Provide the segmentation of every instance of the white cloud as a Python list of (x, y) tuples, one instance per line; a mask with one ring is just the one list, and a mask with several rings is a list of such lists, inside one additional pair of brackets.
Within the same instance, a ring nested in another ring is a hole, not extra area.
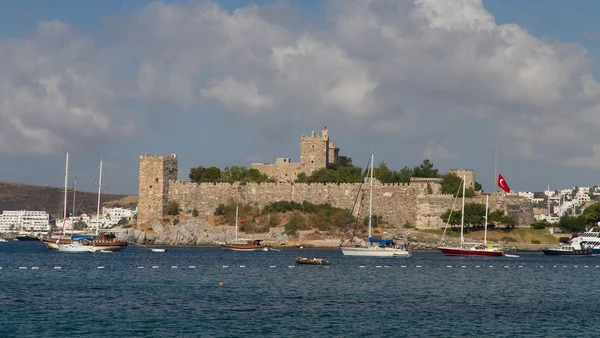
[(67, 24), (56, 21), (51, 22), (41, 22), (32, 36), (22, 39), (1, 39), (0, 70), (0, 152), (10, 154), (48, 154), (70, 150), (81, 150), (89, 144), (128, 130), (122, 123), (120, 128), (114, 124), (110, 113), (115, 111), (111, 104), (117, 96), (106, 73), (107, 60), (100, 57), (100, 52), (94, 49), (93, 43), (88, 39), (77, 36)]
[(447, 160), (451, 160), (459, 158), (458, 154), (448, 149), (444, 146), (438, 142), (431, 140), (427, 145), (424, 150), (422, 154), (423, 158), (433, 160), (431, 161)]
[[(122, 21), (118, 39), (110, 43), (112, 59), (89, 40), (76, 35), (69, 26), (59, 22), (43, 23), (35, 35), (23, 40), (0, 40), (0, 49), (12, 51), (0, 57), (4, 66), (0, 73), (1, 120), (0, 151), (51, 152), (66, 146), (71, 140), (114, 133), (114, 103), (123, 98), (172, 103), (181, 107), (202, 106), (207, 101), (217, 100), (231, 113), (288, 124), (313, 124), (324, 120), (356, 133), (375, 133), (390, 136), (431, 138), (478, 121), (478, 131), (486, 134), (491, 142), (514, 150), (515, 156), (563, 163), (573, 158), (589, 168), (584, 159), (594, 160), (594, 145), (599, 143), (597, 108), (600, 103), (600, 85), (590, 72), (590, 59), (580, 45), (542, 41), (515, 24), (498, 25), (479, 0), (336, 0), (325, 3), (326, 24), (308, 20), (296, 20), (299, 14), (294, 7), (280, 4), (254, 5), (229, 11), (210, 1), (179, 3), (153, 2)], [(117, 58), (139, 62), (135, 76), (124, 71), (118, 80), (112, 74), (125, 66), (113, 64)], [(424, 151), (431, 156), (459, 156), (434, 143)], [(464, 138), (471, 137), (466, 126)]]

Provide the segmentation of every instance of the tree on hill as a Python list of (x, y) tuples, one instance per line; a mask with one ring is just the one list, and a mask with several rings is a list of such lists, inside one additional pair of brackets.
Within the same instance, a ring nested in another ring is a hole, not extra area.
[[(442, 194), (450, 194), (456, 196), (462, 197), (462, 188), (459, 189), (463, 180), (454, 173), (448, 173), (442, 176), (441, 191)], [(471, 188), (467, 188), (465, 191), (465, 197), (471, 197), (475, 196), (475, 191)]]
[(439, 177), (438, 170), (433, 167), (433, 164), (429, 159), (425, 159), (421, 165), (413, 168), (413, 177), (426, 178), (435, 178)]
[(191, 168), (189, 176), (190, 180), (197, 183), (210, 182), (223, 182), (227, 183), (242, 182), (254, 182), (258, 183), (275, 181), (267, 176), (268, 175), (263, 174), (258, 170), (253, 168), (247, 169), (246, 167), (240, 166), (225, 167), (223, 171), (216, 167), (211, 167), (207, 168), (200, 166), (195, 168)]
[[(478, 203), (467, 203), (465, 206), (465, 215), (464, 217), (465, 231), (470, 231), (473, 227), (478, 228), (482, 228), (485, 223), (485, 205)], [(513, 227), (516, 223), (513, 218), (505, 214), (503, 210), (496, 210), (488, 213), (488, 228), (493, 228), (496, 224), (503, 225), (506, 227)], [(444, 222), (448, 222), (452, 226), (460, 226), (461, 220), (461, 210), (454, 210), (451, 214), (451, 209), (447, 209), (440, 217)]]
[(582, 215), (585, 216), (586, 222), (589, 224), (597, 225), (600, 220), (600, 203), (596, 203), (591, 205), (584, 209)]

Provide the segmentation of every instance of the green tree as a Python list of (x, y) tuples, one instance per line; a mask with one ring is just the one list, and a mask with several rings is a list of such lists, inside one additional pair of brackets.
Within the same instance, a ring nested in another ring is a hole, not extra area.
[(337, 171), (332, 169), (323, 168), (313, 172), (307, 179), (308, 183), (336, 183), (340, 182), (340, 176)]
[(295, 182), (300, 183), (306, 183), (308, 179), (307, 174), (302, 172), (297, 175), (297, 178)]
[(198, 217), (199, 215), (199, 213), (197, 209), (195, 207), (192, 211), (192, 216), (194, 217)]
[[(454, 174), (456, 173), (448, 173), (442, 176), (443, 180), (441, 184), (441, 193), (444, 194), (459, 195), (457, 196), (462, 197), (462, 187), (459, 191), (462, 181), (463, 180)], [(467, 198), (475, 196), (475, 192), (474, 192), (473, 188), (466, 188), (465, 191), (465, 197)]]
[(118, 222), (117, 225), (122, 226), (126, 225), (130, 222), (129, 221), (126, 217), (122, 217)]
[(438, 171), (439, 170), (434, 168), (433, 163), (431, 163), (429, 159), (425, 159), (421, 165), (413, 169), (413, 176), (415, 177), (426, 178), (435, 178), (439, 177)]
[(558, 225), (561, 230), (568, 232), (581, 232), (585, 231), (586, 223), (586, 216), (580, 215), (575, 217), (569, 216), (563, 216), (561, 217)]
[(382, 161), (378, 167), (374, 169), (374, 174), (375, 178), (384, 183), (390, 183), (394, 182), (394, 172), (388, 168), (388, 166), (383, 162)]
[(477, 191), (482, 191), (482, 186), (479, 182), (475, 182), (474, 185), (474, 190)]
[(584, 209), (582, 215), (585, 216), (586, 222), (589, 224), (597, 225), (600, 220), (600, 203), (596, 203), (591, 205)]

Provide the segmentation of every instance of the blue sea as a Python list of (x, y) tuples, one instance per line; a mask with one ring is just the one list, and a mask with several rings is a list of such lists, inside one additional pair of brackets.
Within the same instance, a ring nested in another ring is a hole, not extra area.
[[(600, 310), (600, 257), (552, 257), (537, 253), (520, 253), (520, 258), (480, 258), (446, 257), (438, 252), (416, 252), (410, 259), (344, 257), (338, 250), (285, 249), (281, 252), (241, 252), (223, 251), (219, 248), (169, 247), (167, 253), (153, 253), (146, 247), (130, 246), (121, 252), (72, 254), (48, 251), (42, 242), (12, 242), (0, 244), (0, 337), (362, 337), (366, 336), (445, 337), (485, 336), (520, 337), (596, 336), (600, 331), (600, 323), (595, 316)], [(334, 263), (330, 266), (297, 266), (294, 260), (297, 256), (328, 258)]]

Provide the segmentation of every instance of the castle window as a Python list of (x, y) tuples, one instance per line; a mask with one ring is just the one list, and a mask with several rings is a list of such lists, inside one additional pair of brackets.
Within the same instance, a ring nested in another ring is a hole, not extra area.
[(312, 161), (311, 159), (311, 163), (314, 163), (313, 159)]
[(149, 187), (151, 190), (152, 186), (152, 185), (150, 185)]
[(157, 178), (155, 178), (155, 182), (158, 183), (159, 181), (159, 179)]
[(312, 149), (313, 148), (316, 146), (312, 145)]

